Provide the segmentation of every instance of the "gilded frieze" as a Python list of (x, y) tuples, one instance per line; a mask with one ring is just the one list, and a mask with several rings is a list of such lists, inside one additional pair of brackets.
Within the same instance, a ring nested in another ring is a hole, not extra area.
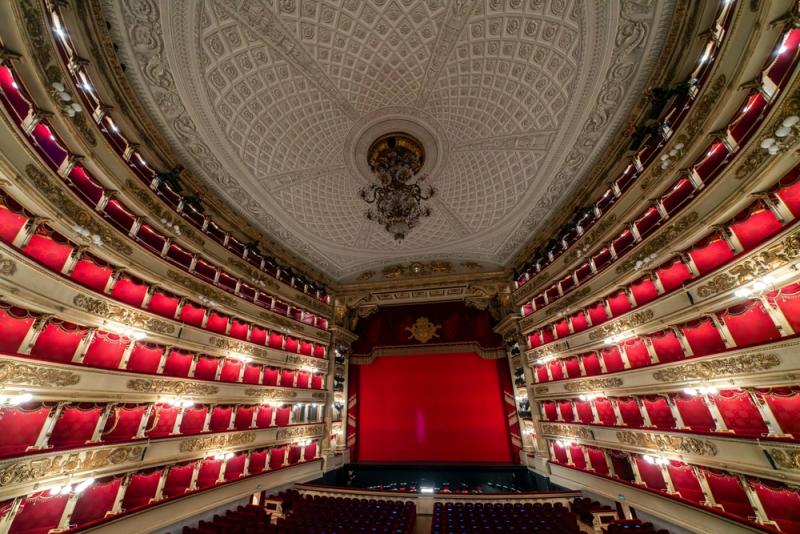
[(226, 295), (191, 277), (170, 269), (167, 273), (167, 278), (181, 285), (197, 295), (199, 295), (222, 305), (232, 307), (236, 306), (236, 300)]
[(0, 362), (0, 384), (9, 385), (20, 385), (38, 387), (64, 387), (73, 386), (79, 383), (81, 379), (79, 374), (71, 371), (32, 364), (5, 360)]
[(655, 371), (652, 376), (656, 380), (662, 382), (678, 382), (692, 380), (714, 378), (747, 374), (768, 370), (781, 364), (780, 358), (774, 354), (754, 353), (756, 354), (747, 354), (698, 362), (688, 363)]
[(316, 369), (323, 371), (327, 370), (328, 366), (328, 361), (323, 359), (292, 355), (291, 353), (286, 356), (286, 362), (292, 364), (310, 367)]
[(249, 388), (244, 391), (246, 396), (256, 398), (262, 402), (272, 400), (292, 399), (297, 397), (297, 392), (287, 388), (275, 388), (265, 389)]
[(177, 396), (182, 395), (195, 395), (200, 396), (217, 394), (220, 389), (216, 386), (180, 380), (144, 379), (131, 379), (126, 384), (127, 388), (134, 391), (143, 393), (172, 394)]
[(4, 276), (9, 277), (15, 274), (17, 270), (17, 264), (12, 259), (4, 258), (0, 260), (0, 275)]
[(290, 428), (285, 428), (278, 431), (277, 436), (277, 440), (310, 437), (321, 435), (324, 433), (324, 425), (315, 425), (313, 426), (298, 426)]
[(175, 331), (175, 326), (165, 321), (159, 320), (115, 304), (106, 302), (102, 300), (80, 294), (73, 297), (73, 304), (84, 311), (115, 322), (134, 328), (142, 329), (152, 333), (161, 334), (173, 334)]
[(636, 312), (625, 318), (600, 327), (589, 333), (589, 340), (593, 341), (624, 332), (644, 324), (654, 318), (654, 314), (653, 310), (647, 310), (640, 312)]
[(608, 389), (623, 386), (623, 381), (621, 378), (613, 377), (611, 378), (600, 378), (588, 379), (572, 382), (565, 382), (564, 387), (567, 391), (572, 392), (595, 391)]
[(766, 450), (770, 456), (778, 467), (782, 469), (800, 470), (800, 449), (794, 448), (783, 448), (773, 447)]
[(540, 349), (537, 349), (530, 351), (529, 356), (534, 359), (544, 358), (556, 355), (561, 352), (568, 350), (569, 346), (565, 340), (560, 342), (552, 343)]
[(692, 437), (677, 436), (673, 435), (658, 433), (623, 431), (618, 431), (616, 434), (617, 439), (622, 443), (633, 446), (643, 448), (682, 454), (690, 454), (700, 456), (715, 456), (719, 453), (717, 447), (713, 442)]
[(85, 451), (66, 453), (42, 457), (36, 456), (0, 465), (0, 487), (12, 485), (36, 482), (49, 478), (87, 471), (97, 470), (119, 465), (141, 461), (145, 450), (145, 446), (127, 446), (129, 447), (102, 448)]
[(246, 445), (254, 442), (257, 434), (253, 431), (241, 432), (212, 436), (194, 438), (182, 441), (180, 445), (180, 451), (185, 452), (206, 451)]
[(543, 434), (552, 435), (582, 439), (593, 440), (594, 436), (590, 429), (576, 425), (555, 424), (549, 423), (543, 423), (541, 426), (541, 430)]
[(548, 317), (559, 313), (563, 310), (575, 304), (575, 303), (591, 294), (591, 286), (586, 286), (573, 293), (565, 299), (558, 300), (552, 305), (547, 307), (544, 314)]
[(639, 249), (637, 253), (628, 259), (622, 262), (615, 268), (615, 273), (620, 274), (627, 273), (637, 267), (637, 263), (650, 256), (656, 254), (663, 252), (668, 249), (673, 242), (685, 236), (692, 225), (698, 221), (699, 215), (695, 212), (691, 212), (673, 224), (667, 226), (661, 233), (650, 239)]
[(258, 348), (247, 343), (236, 341), (226, 338), (222, 338), (214, 336), (209, 336), (209, 343), (216, 348), (241, 354), (263, 358), (267, 358), (270, 354), (267, 350)]

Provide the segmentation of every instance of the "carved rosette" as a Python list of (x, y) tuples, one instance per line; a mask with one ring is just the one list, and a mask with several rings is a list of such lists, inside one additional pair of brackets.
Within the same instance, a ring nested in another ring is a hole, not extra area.
[(87, 471), (98, 470), (112, 466), (141, 461), (146, 447), (140, 446), (131, 446), (127, 447), (104, 448), (85, 451), (66, 453), (42, 457), (38, 456), (18, 461), (13, 461), (0, 465), (0, 487), (35, 482), (44, 479)]
[(81, 379), (80, 375), (71, 371), (47, 367), (34, 364), (22, 363), (14, 361), (0, 361), (0, 384), (9, 385), (19, 385), (39, 387), (64, 387), (73, 386), (79, 383)]
[(204, 451), (234, 447), (250, 444), (254, 442), (256, 438), (256, 433), (251, 431), (230, 434), (195, 438), (189, 439), (181, 442), (180, 449), (181, 452), (187, 452)]
[(624, 381), (620, 378), (614, 377), (612, 378), (605, 378), (589, 379), (565, 383), (564, 388), (570, 392), (579, 392), (603, 390), (622, 386)]
[(768, 370), (781, 364), (780, 358), (774, 354), (755, 353), (705, 361), (684, 364), (656, 371), (653, 374), (653, 378), (661, 382), (676, 382), (746, 374)]
[(641, 448), (652, 449), (682, 454), (689, 454), (699, 456), (716, 456), (718, 452), (717, 446), (713, 442), (696, 438), (645, 432), (619, 431), (616, 434), (617, 439), (622, 443)]
[(160, 394), (164, 393), (176, 395), (193, 395), (200, 396), (217, 394), (220, 389), (216, 386), (193, 382), (174, 380), (176, 381), (157, 379), (131, 379), (126, 384), (127, 388), (134, 391), (144, 393), (156, 393)]

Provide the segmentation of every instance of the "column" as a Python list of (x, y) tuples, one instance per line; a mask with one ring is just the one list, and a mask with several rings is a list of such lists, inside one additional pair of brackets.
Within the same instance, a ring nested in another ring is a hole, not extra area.
[(81, 258), (85, 250), (85, 247), (79, 246), (72, 250), (66, 262), (62, 267), (60, 273), (69, 278), (74, 268), (78, 262)]
[(659, 463), (659, 468), (666, 485), (666, 490), (668, 494), (673, 495), (677, 495), (678, 493), (675, 489), (674, 484), (671, 478), (667, 463)]
[(638, 485), (644, 485), (635, 457), (631, 453), (627, 453), (627, 458), (630, 464), (634, 477), (634, 483)]
[(161, 472), (160, 476), (154, 496), (150, 502), (155, 502), (159, 501), (163, 499), (163, 490), (171, 468), (173, 466), (166, 466)]
[(234, 430), (235, 428), (235, 421), (237, 412), (239, 408), (238, 404), (232, 407), (229, 423), (227, 430)]
[(247, 451), (245, 458), (244, 465), (242, 473), (239, 478), (241, 478), (245, 477), (249, 475), (249, 468), (252, 451)]
[(247, 366), (247, 362), (246, 361), (242, 361), (237, 380), (238, 383), (242, 383), (243, 381), (244, 374)]
[(564, 448), (566, 454), (567, 460), (567, 465), (570, 466), (574, 467), (574, 462), (572, 456), (571, 444), (567, 444)]
[(228, 456), (229, 453), (225, 453), (223, 457), (222, 461), (216, 482), (218, 484), (225, 482), (225, 472), (227, 465), (229, 457)]
[(121, 358), (119, 363), (118, 368), (122, 370), (126, 369), (130, 358), (133, 351), (135, 347), (136, 340), (132, 338), (129, 338), (129, 342), (124, 351)]
[(730, 432), (726, 425), (719, 409), (714, 400), (707, 395), (701, 395), (702, 399), (709, 411), (716, 425), (715, 432)]
[(288, 456), (289, 458), (289, 451), (291, 447), (291, 444), (288, 444), (284, 445), (284, 453), (283, 458), (282, 467), (285, 467), (289, 465)]
[(97, 443), (102, 441), (102, 434), (112, 410), (115, 410), (116, 404), (114, 403), (109, 403), (105, 405), (100, 417), (97, 422), (91, 439), (87, 444)]
[(67, 404), (66, 402), (59, 402), (54, 409), (48, 415), (33, 446), (28, 448), (27, 450), (38, 450), (50, 448), (49, 439), (56, 423)]
[(608, 475), (613, 478), (616, 478), (616, 474), (611, 456), (609, 454), (606, 449), (602, 449), (603, 454), (608, 468)]
[(276, 426), (276, 421), (277, 413), (279, 406), (271, 406), (272, 408), (271, 418), (270, 425), (268, 426), (272, 427)]
[(773, 437), (793, 437), (789, 434), (784, 433), (779, 423), (767, 401), (753, 389), (747, 388), (746, 391), (754, 404), (758, 410), (768, 429), (768, 436)]
[(763, 525), (775, 525), (775, 522), (770, 521), (756, 492), (750, 485), (744, 475), (737, 475), (739, 482), (747, 497), (749, 502), (755, 513), (756, 522)]
[(15, 497), (8, 511), (0, 520), (0, 532), (9, 532), (11, 524), (13, 521), (18, 511), (24, 497)]
[(172, 349), (172, 346), (166, 346), (163, 351), (160, 357), (158, 366), (155, 374), (163, 374), (167, 358)]
[(580, 419), (576, 404), (575, 404), (574, 400), (570, 400), (570, 404), (572, 409), (573, 417), (573, 421), (576, 422), (580, 422)]
[(26, 334), (22, 341), (18, 350), (20, 354), (29, 354), (36, 342), (39, 336), (49, 321), (52, 317), (52, 315), (46, 314), (38, 317)]
[[(174, 422), (172, 430), (169, 435), (180, 435), (181, 431), (182, 419), (183, 419), (186, 407), (182, 404), (179, 408), (178, 413)], [(204, 422), (204, 427), (203, 432), (208, 431), (208, 424), (210, 421), (210, 411), (206, 414), (206, 418)]]
[(201, 460), (196, 460), (193, 466), (193, 470), (189, 485), (186, 491), (193, 491), (197, 489), (197, 478), (198, 478)]
[(658, 357), (655, 350), (650, 337), (648, 336), (642, 336), (643, 341), (647, 350), (648, 354), (651, 364), (658, 364), (659, 362)]
[(648, 410), (647, 410), (645, 405), (641, 398), (637, 396), (638, 397), (634, 397), (637, 405), (641, 414), (643, 421), (643, 427), (648, 428), (653, 428), (654, 426), (651, 421)]
[(619, 426), (627, 426), (627, 425), (622, 418), (617, 399), (609, 399), (615, 416), (615, 424)]
[(270, 469), (270, 463), (272, 451), (272, 448), (268, 448), (266, 454), (264, 468), (262, 472), (267, 471)]
[(25, 247), (33, 236), (38, 230), (40, 226), (47, 223), (49, 219), (42, 217), (33, 217), (27, 221), (27, 222), (19, 231), (12, 242), (12, 246), (21, 249)]
[[(217, 362), (217, 364), (214, 377), (214, 381), (219, 381), (224, 362), (224, 358), (219, 358)], [(210, 313), (206, 312), (204, 321), (205, 319), (206, 321)]]
[(195, 372), (197, 363), (199, 358), (199, 354), (194, 354), (191, 361), (189, 370), (188, 371), (187, 378), (194, 378), (195, 376)]
[(769, 315), (776, 327), (780, 332), (782, 336), (787, 336), (795, 334), (795, 332), (788, 320), (778, 306), (774, 302), (770, 302), (769, 298), (763, 293), (759, 298), (764, 308)]
[(260, 410), (260, 406), (256, 405), (254, 407), (253, 405), (253, 410), (251, 420), (249, 427), (251, 429), (256, 428), (257, 424), (257, 417)]
[(562, 370), (562, 374), (564, 378), (565, 379), (569, 378), (565, 360), (560, 358), (557, 360)]
[(576, 356), (579, 366), (580, 374), (581, 378), (587, 376), (587, 371), (586, 371), (583, 359), (579, 356)]
[(304, 462), (305, 460), (304, 458), (306, 445), (305, 442), (301, 442), (300, 447), (300, 462)]
[(713, 508), (720, 508), (714, 497), (703, 470), (696, 466), (692, 465), (691, 467), (702, 491), (705, 499), (702, 505)]
[(588, 401), (592, 412), (593, 419), (592, 423), (595, 424), (601, 424), (601, 422), (595, 401), (595, 399), (591, 399)]
[(124, 476), (117, 491), (112, 507), (110, 511), (106, 513), (106, 516), (118, 514), (122, 512), (122, 504), (124, 496), (131, 479), (132, 473), (128, 473), (124, 475)]
[(686, 266), (689, 271), (691, 275), (692, 279), (699, 277), (700, 273), (694, 261), (689, 254), (684, 253), (680, 253), (679, 256), (681, 262)]
[(727, 326), (715, 313), (712, 313), (707, 316), (720, 334), (725, 344), (726, 349), (735, 348), (736, 344)]
[(678, 341), (686, 357), (693, 356), (693, 351), (685, 336), (683, 332), (680, 328), (674, 326), (670, 328)]
[(205, 417), (202, 432), (209, 432), (210, 430), (210, 424), (212, 413), (216, 406), (216, 404), (212, 404), (208, 406), (208, 410)]
[(585, 463), (588, 471), (592, 471), (593, 472), (595, 471), (590, 458), (588, 451), (586, 447), (581, 447), (584, 458)]
[(670, 410), (672, 416), (675, 421), (675, 430), (684, 430), (688, 429), (683, 420), (682, 415), (678, 407), (673, 399), (670, 394), (665, 394), (661, 396), (663, 396)]
[(631, 365), (625, 346), (624, 340), (616, 345), (618, 348), (623, 365), (624, 369), (631, 369)]
[(56, 532), (61, 531), (69, 530), (70, 526), (71, 518), (78, 500), (79, 494), (71, 491), (59, 522), (55, 530)]
[(771, 210), (778, 220), (782, 223), (793, 220), (794, 216), (787, 206), (779, 196), (768, 192), (762, 192), (751, 195), (761, 200), (766, 207)]
[(719, 233), (720, 237), (730, 248), (734, 255), (741, 253), (744, 249), (744, 248), (736, 235), (726, 226), (718, 225), (711, 228), (713, 230)]
[(92, 341), (97, 330), (97, 328), (89, 328), (84, 338), (80, 342), (77, 347), (74, 353), (72, 358), (72, 362), (80, 364), (82, 363), (86, 352)]

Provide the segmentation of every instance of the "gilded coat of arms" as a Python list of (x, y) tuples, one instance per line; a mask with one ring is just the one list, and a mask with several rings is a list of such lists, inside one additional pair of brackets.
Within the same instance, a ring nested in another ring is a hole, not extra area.
[(426, 343), (435, 337), (439, 337), (437, 330), (441, 328), (441, 325), (432, 324), (427, 317), (419, 317), (411, 327), (406, 327), (405, 329), (410, 332), (409, 339), (414, 339), (422, 343)]

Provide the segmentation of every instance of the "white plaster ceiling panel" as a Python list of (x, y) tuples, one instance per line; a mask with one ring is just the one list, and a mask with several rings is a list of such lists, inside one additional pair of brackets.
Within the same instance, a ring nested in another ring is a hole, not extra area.
[[(569, 0), (101, 0), (133, 89), (186, 166), (258, 227), (336, 279), (352, 279), (362, 271), (400, 262), (442, 260), (479, 262), (485, 269), (501, 266), (557, 211), (622, 125), (628, 109), (640, 95), (664, 41), (675, 0), (609, 0), (603, 3)], [(385, 118), (421, 126), (437, 146), (437, 164), (429, 180), (439, 191), (430, 204), (434, 211), (399, 244), (381, 227), (363, 217), (368, 206), (357, 196), (366, 179), (354, 169), (351, 147), (363, 147), (362, 131)]]

